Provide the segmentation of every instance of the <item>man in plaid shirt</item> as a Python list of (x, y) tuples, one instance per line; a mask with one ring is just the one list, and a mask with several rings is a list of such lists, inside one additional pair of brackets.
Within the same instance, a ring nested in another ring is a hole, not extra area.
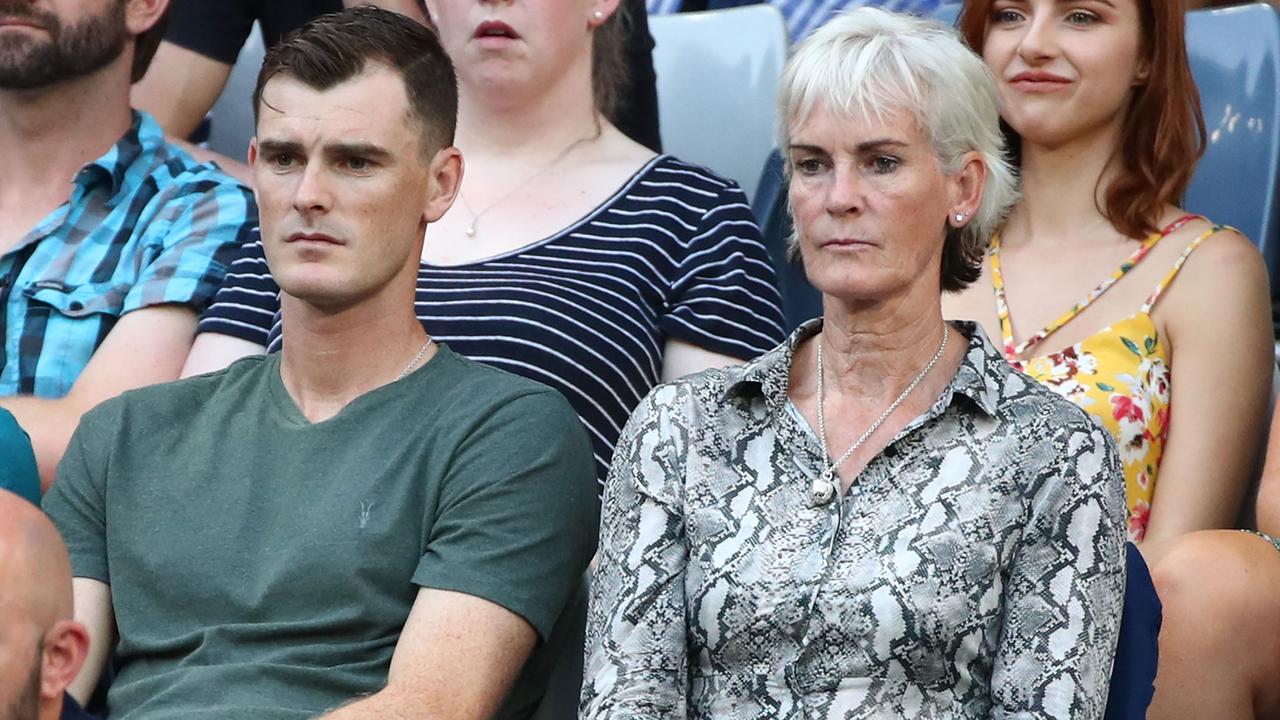
[(177, 378), (192, 339), (197, 315), (218, 287), (230, 255), (258, 222), (251, 192), (210, 165), (202, 165), (164, 141), (162, 130), (150, 117), (129, 108), (130, 86), (143, 75), (160, 39), (170, 0), (68, 0), (56, 3), (0, 0), (0, 257), (0, 408), (11, 412), (32, 437), (45, 490), (83, 411), (127, 389)]

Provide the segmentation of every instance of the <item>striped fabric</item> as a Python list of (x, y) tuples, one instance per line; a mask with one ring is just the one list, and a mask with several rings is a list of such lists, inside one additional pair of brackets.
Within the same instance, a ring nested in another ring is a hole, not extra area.
[[(699, 167), (662, 155), (645, 166), (608, 201), (564, 232), (514, 252), (457, 267), (420, 266), (415, 310), (431, 336), (464, 355), (555, 387), (568, 398), (592, 436), (599, 478), (603, 479), (622, 428), (630, 413), (660, 376), (664, 341), (675, 337), (718, 353), (748, 359), (778, 344), (784, 336), (773, 272), (745, 197), (737, 186)], [(281, 343), (277, 293), (258, 242), (232, 264), (227, 282), (200, 323), (200, 331), (227, 334), (278, 349)]]
[(0, 349), (0, 395), (32, 395), (49, 399), (65, 396), (120, 316), (137, 309), (162, 304), (181, 304), (200, 312), (217, 290), (236, 245), (245, 243), (258, 219), (251, 192), (210, 165), (200, 165), (182, 151), (166, 143), (160, 126), (146, 114), (135, 113), (132, 128), (105, 155), (83, 167), (74, 178), (70, 199), (46, 217), (0, 258), (0, 300), (3, 304), (3, 345)]

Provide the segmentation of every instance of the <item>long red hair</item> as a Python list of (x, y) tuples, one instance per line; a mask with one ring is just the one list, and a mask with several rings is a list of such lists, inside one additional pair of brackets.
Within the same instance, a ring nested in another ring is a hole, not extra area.
[[(1160, 213), (1165, 205), (1181, 203), (1196, 164), (1205, 149), (1207, 136), (1199, 96), (1186, 54), (1183, 3), (1172, 0), (1138, 0), (1142, 32), (1142, 51), (1150, 67), (1145, 83), (1135, 89), (1112, 160), (1117, 170), (1105, 193), (1101, 210), (1115, 228), (1129, 237), (1140, 238), (1156, 231)], [(965, 0), (958, 25), (967, 43), (981, 56), (994, 0)], [(1001, 123), (1016, 164), (1020, 164), (1020, 137), (1007, 124)]]

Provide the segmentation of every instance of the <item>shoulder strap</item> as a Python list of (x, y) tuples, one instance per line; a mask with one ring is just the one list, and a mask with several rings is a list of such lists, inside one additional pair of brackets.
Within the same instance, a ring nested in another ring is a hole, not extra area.
[(1160, 281), (1142, 306), (1140, 312), (1146, 315), (1150, 312), (1165, 290), (1177, 275), (1192, 252), (1206, 239), (1216, 233), (1225, 229), (1235, 229), (1224, 225), (1213, 225), (1190, 242), (1181, 253), (1172, 267)]

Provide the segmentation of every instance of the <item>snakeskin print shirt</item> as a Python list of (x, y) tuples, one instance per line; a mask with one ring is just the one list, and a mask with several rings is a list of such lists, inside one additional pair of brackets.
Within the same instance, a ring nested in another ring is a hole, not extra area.
[(707, 371), (654, 389), (629, 421), (616, 453), (604, 498), (598, 571), (592, 585), (583, 717), (592, 720), (666, 718), (753, 720), (1052, 718), (1087, 720), (1103, 716), (1123, 597), (1125, 517), (1123, 474), (1109, 436), (1078, 408), (1012, 368), (972, 323), (953, 323), (968, 339), (968, 352), (952, 381), (929, 411), (913, 421), (865, 468), (844, 497), (820, 507), (810, 502), (809, 485), (826, 467), (817, 438), (787, 397), (789, 370), (796, 345), (821, 329), (817, 319), (799, 328), (787, 342), (743, 367)]

